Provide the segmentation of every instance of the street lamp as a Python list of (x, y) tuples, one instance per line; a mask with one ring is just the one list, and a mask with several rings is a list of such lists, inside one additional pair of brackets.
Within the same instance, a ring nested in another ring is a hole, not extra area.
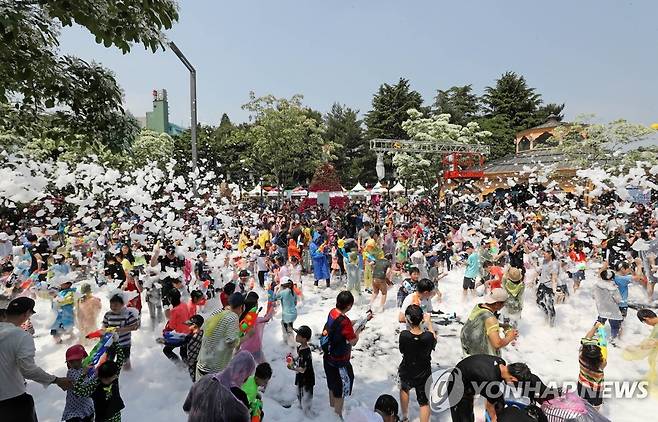
[(263, 181), (264, 181), (263, 177), (260, 177), (259, 182), (260, 180), (260, 200), (261, 206), (263, 203)]
[(172, 50), (186, 67), (190, 73), (190, 92), (191, 114), (191, 141), (192, 163), (194, 173), (197, 173), (197, 143), (196, 145), (197, 137), (197, 109), (196, 86), (196, 71), (192, 64), (188, 61), (179, 48), (175, 44), (174, 42), (169, 42), (169, 45)]

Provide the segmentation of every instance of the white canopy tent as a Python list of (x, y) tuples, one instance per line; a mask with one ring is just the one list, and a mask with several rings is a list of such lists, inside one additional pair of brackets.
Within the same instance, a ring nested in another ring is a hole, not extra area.
[(380, 182), (378, 182), (372, 189), (370, 192), (373, 194), (378, 195), (386, 193), (388, 190), (382, 186)]
[[(260, 196), (261, 192), (261, 187), (258, 185), (256, 185), (251, 191), (247, 192), (247, 195), (250, 196)], [(263, 189), (263, 194), (267, 194), (266, 193)]]
[(363, 195), (369, 195), (369, 192), (358, 182), (356, 186), (350, 190), (350, 195), (356, 196)]
[(405, 189), (403, 185), (399, 182), (397, 184), (390, 189), (389, 188), (389, 193), (396, 194), (404, 193), (405, 191)]

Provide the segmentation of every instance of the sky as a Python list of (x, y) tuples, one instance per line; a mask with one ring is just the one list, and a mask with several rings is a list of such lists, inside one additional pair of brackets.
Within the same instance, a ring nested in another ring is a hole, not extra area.
[[(410, 80), (411, 87), (420, 92), (428, 105), (438, 90), (469, 83), (479, 95), (505, 71), (518, 72), (547, 102), (566, 103), (565, 114), (567, 121), (583, 114), (595, 114), (598, 122), (622, 118), (642, 124), (658, 123), (658, 2), (653, 0), (635, 1), (597, 0), (555, 0), (548, 3), (530, 0), (406, 0), (238, 0), (180, 0), (180, 19), (167, 34), (197, 68), (198, 113), (200, 122), (217, 125), (224, 112), (235, 122), (247, 121), (248, 113), (240, 108), (253, 90), (258, 96), (272, 94), (281, 98), (303, 93), (305, 105), (326, 113), (336, 101), (365, 113), (370, 109), (373, 94), (382, 83), (396, 83), (401, 76)], [(171, 50), (154, 53), (136, 44), (129, 54), (97, 44), (87, 30), (75, 26), (62, 31), (60, 52), (99, 62), (114, 71), (124, 91), (126, 108), (139, 118), (152, 108), (151, 90), (167, 88), (171, 122), (189, 127), (189, 82), (187, 70)]]

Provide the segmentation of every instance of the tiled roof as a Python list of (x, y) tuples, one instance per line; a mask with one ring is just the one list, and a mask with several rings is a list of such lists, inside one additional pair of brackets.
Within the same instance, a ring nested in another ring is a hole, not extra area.
[(547, 149), (542, 148), (521, 152), (517, 154), (512, 154), (486, 163), (481, 169), (486, 173), (500, 173), (519, 172), (524, 171), (524, 168), (538, 168), (547, 166), (556, 165), (556, 170), (560, 170), (573, 169), (575, 166), (567, 160), (564, 155), (553, 148)]

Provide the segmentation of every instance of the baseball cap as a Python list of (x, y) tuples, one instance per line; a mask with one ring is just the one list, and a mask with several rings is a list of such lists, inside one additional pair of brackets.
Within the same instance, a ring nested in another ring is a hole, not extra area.
[(78, 344), (77, 343), (76, 345), (69, 347), (66, 352), (66, 361), (68, 362), (69, 361), (83, 359), (87, 357), (88, 355), (86, 351), (82, 345)]
[(289, 277), (285, 276), (281, 278), (280, 282), (282, 286), (287, 285), (293, 284), (293, 282)]
[(26, 297), (19, 297), (14, 299), (8, 304), (7, 309), (7, 313), (10, 315), (19, 315), (24, 313), (30, 310), (34, 315), (35, 311), (34, 310), (35, 302), (33, 299)]
[(196, 325), (197, 327), (201, 327), (204, 323), (204, 318), (200, 315), (196, 314), (192, 316), (184, 323), (187, 325)]
[(294, 331), (305, 339), (310, 340), (312, 336), (312, 331), (309, 326), (303, 325), (298, 328), (297, 329), (293, 328)]
[(244, 297), (240, 292), (236, 292), (232, 294), (231, 295), (228, 300), (230, 306), (234, 308), (237, 307), (244, 305)]
[(494, 288), (489, 294), (484, 297), (483, 303), (487, 304), (491, 304), (500, 302), (504, 302), (508, 299), (509, 295), (504, 289), (500, 288)]

